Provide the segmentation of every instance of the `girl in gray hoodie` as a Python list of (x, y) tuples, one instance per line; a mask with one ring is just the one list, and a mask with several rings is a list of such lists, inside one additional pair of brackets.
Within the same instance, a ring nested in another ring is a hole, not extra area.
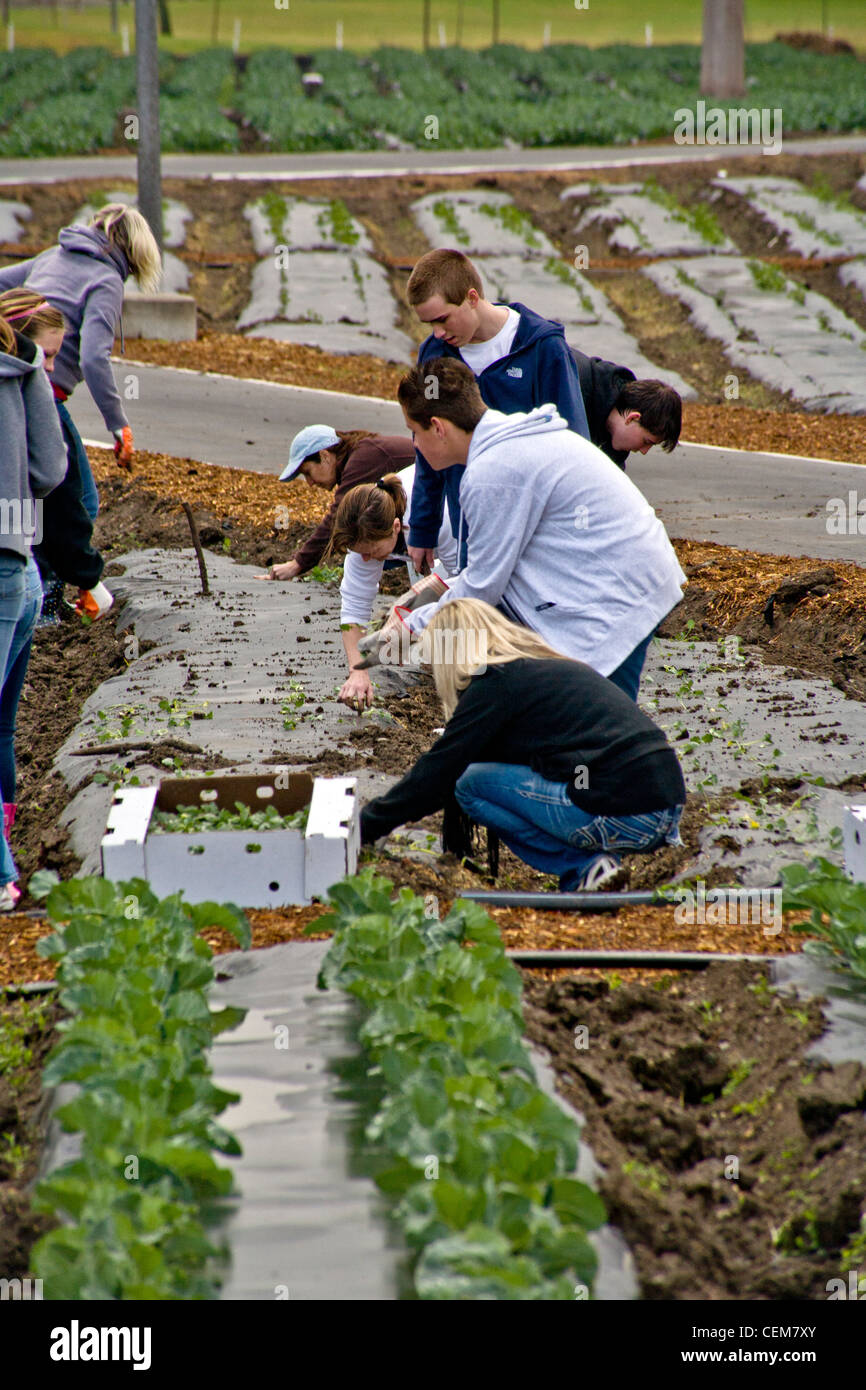
[(77, 384), (84, 379), (115, 440), (115, 453), (121, 466), (130, 466), (133, 455), (133, 435), (114, 381), (110, 360), (115, 336), (121, 329), (124, 284), (131, 274), (146, 293), (157, 288), (161, 278), (161, 260), (158, 246), (143, 215), (136, 209), (122, 204), (108, 204), (96, 213), (88, 226), (74, 225), (60, 231), (59, 244), (28, 260), (0, 269), (0, 292), (25, 285), (61, 311), (68, 327), (54, 368), (53, 388), (64, 429), (75, 437), (84, 504), (94, 519), (98, 508), (98, 497), (84, 446), (64, 404)]
[[(28, 579), (28, 563), (35, 571), (29, 551), (40, 530), (40, 500), (62, 481), (67, 469), (66, 450), (43, 361), (42, 349), (18, 337), (6, 320), (0, 318), (0, 674), (0, 690), (31, 632), (34, 602), (39, 602)], [(5, 833), (0, 838), (0, 911), (10, 911), (20, 895), (15, 885), (17, 873)]]

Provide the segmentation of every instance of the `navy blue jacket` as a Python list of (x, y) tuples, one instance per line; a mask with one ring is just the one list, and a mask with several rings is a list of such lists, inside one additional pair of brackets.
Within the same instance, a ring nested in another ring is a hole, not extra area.
[[(509, 306), (519, 313), (520, 321), (511, 352), (485, 369), (476, 379), (485, 406), (509, 414), (521, 412), (552, 402), (571, 429), (589, 440), (590, 434), (581, 390), (577, 365), (566, 342), (563, 325), (538, 315), (518, 302)], [(454, 535), (459, 536), (460, 515), (459, 490), (465, 466), (458, 464), (439, 472), (432, 469), (421, 453), (416, 451), (416, 467), (410, 515), (409, 546), (434, 549), (442, 522), (444, 504), (446, 497)], [(421, 345), (418, 356), (419, 365), (445, 355), (462, 361), (459, 351), (431, 334)]]

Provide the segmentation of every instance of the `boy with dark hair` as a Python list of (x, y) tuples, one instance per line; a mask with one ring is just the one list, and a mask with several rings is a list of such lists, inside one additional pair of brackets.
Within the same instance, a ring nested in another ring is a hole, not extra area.
[(645, 453), (658, 444), (669, 453), (678, 441), (681, 428), (682, 410), (681, 398), (673, 388), (655, 379), (638, 380), (629, 368), (595, 357), (590, 357), (575, 348), (570, 349), (578, 368), (581, 390), (587, 413), (591, 441), (624, 470), (629, 452)]
[[(461, 464), (461, 525), (468, 538), (468, 562), (438, 604), (409, 613), (404, 626), (419, 633), (439, 607), (455, 598), (475, 598), (498, 608), (511, 620), (533, 630), (561, 655), (586, 662), (636, 700), (645, 655), (655, 627), (680, 600), (685, 577), (661, 522), (636, 486), (588, 441), (575, 434), (551, 405), (509, 415), (486, 408), (471, 372), (464, 364), (445, 358), (412, 368), (399, 384), (398, 397), (408, 427), (431, 468), (439, 472)], [(391, 637), (388, 626), (375, 636), (383, 641)]]
[[(544, 404), (553, 404), (569, 428), (589, 440), (590, 435), (581, 391), (577, 365), (565, 340), (563, 325), (538, 315), (520, 303), (499, 306), (484, 298), (481, 278), (471, 260), (458, 250), (436, 249), (419, 258), (407, 285), (407, 298), (421, 320), (434, 330), (419, 348), (418, 366), (446, 357), (464, 362), (473, 372), (485, 405), (506, 413), (528, 410)], [(437, 475), (418, 451), (412, 502), (408, 553), (419, 570), (425, 561), (431, 564), (446, 498), (454, 534), (459, 535), (461, 466)]]

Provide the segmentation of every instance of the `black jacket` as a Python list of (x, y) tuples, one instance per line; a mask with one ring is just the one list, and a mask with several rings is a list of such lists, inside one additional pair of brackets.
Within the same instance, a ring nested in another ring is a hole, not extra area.
[[(61, 420), (68, 461), (67, 473), (59, 485), (42, 500), (42, 540), (33, 547), (33, 554), (42, 569), (49, 568), (62, 580), (83, 589), (91, 589), (99, 582), (104, 566), (103, 558), (91, 545), (93, 523), (82, 502), (81, 482), (76, 443)], [(36, 345), (28, 337), (16, 333), (16, 355), (25, 361), (32, 362), (36, 355)]]
[(572, 346), (571, 351), (577, 365), (582, 395), (586, 409), (591, 441), (625, 471), (625, 463), (630, 451), (614, 450), (606, 424), (607, 418), (613, 408), (622, 388), (626, 383), (635, 379), (635, 373), (628, 368), (597, 357), (589, 357)]
[(361, 819), (362, 840), (367, 844), (411, 820), (418, 820), (442, 808), (465, 769), (474, 762), (497, 762), (527, 766), (550, 781), (566, 784), (571, 801), (590, 814), (628, 815), (685, 804), (686, 791), (679, 763), (663, 732), (624, 692), (582, 662), (525, 658), (487, 668), (485, 673), (474, 677), (462, 694), (442, 736), (391, 791), (364, 806)]

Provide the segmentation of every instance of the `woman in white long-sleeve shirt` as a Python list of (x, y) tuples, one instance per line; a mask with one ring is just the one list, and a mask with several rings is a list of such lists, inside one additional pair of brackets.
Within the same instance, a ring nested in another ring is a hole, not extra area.
[[(354, 708), (363, 708), (372, 704), (373, 688), (368, 671), (351, 669), (362, 659), (357, 644), (368, 627), (386, 559), (405, 560), (411, 583), (417, 577), (406, 552), (409, 512), (415, 469), (414, 465), (396, 474), (388, 474), (373, 484), (360, 484), (349, 492), (340, 505), (334, 523), (329, 554), (346, 551), (341, 589), (341, 630), (350, 673), (339, 693), (338, 699)], [(439, 537), (437, 565), (446, 576), (456, 572), (457, 544), (446, 515)]]

